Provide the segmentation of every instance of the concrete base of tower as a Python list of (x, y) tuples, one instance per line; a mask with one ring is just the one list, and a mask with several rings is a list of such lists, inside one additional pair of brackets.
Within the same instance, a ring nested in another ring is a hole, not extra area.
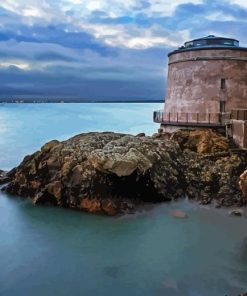
[(216, 131), (224, 135), (226, 134), (226, 126), (210, 125), (186, 125), (188, 126), (182, 125), (175, 125), (161, 124), (159, 129), (158, 132), (161, 133), (173, 133), (179, 130), (198, 130), (211, 129)]
[[(183, 127), (176, 126), (172, 126), (166, 125), (161, 124), (159, 129), (158, 132), (161, 133), (173, 133), (179, 130), (184, 129)], [(190, 129), (192, 128), (184, 128), (186, 129)]]

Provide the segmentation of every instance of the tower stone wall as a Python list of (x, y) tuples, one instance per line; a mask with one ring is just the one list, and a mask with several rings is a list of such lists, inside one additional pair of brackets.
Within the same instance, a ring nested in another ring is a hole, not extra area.
[(182, 50), (175, 51), (169, 54), (169, 63), (166, 90), (165, 112), (178, 113), (208, 113), (229, 112), (233, 109), (247, 109), (247, 49), (238, 47), (231, 49), (227, 48), (193, 49), (184, 51)]

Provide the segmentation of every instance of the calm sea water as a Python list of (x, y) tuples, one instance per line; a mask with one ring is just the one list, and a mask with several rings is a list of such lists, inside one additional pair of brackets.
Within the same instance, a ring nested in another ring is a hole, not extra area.
[(25, 155), (37, 150), (46, 142), (53, 139), (63, 140), (79, 133), (93, 131), (111, 131), (135, 134), (144, 131), (149, 135), (157, 131), (158, 125), (152, 122), (152, 111), (161, 108), (162, 104), (155, 103), (145, 104), (119, 104), (121, 103), (109, 104), (101, 103), (99, 104), (0, 104), (0, 169), (9, 169), (19, 163)]
[[(186, 296), (233, 296), (247, 290), (247, 213), (241, 218), (229, 216), (228, 211), (200, 207), (193, 203), (184, 201), (160, 205), (133, 215), (113, 218), (92, 215), (65, 209), (32, 206), (30, 201), (12, 197), (0, 192), (0, 295), (63, 295), (104, 296), (109, 295), (150, 296), (154, 295), (173, 296), (181, 295)], [(26, 105), (0, 105), (0, 168), (10, 168), (18, 164), (25, 154), (33, 152), (45, 142), (54, 138), (62, 140), (80, 132), (93, 131), (115, 131), (131, 133), (146, 132), (151, 135), (158, 127), (152, 123), (152, 110), (160, 108), (160, 104), (54, 104)], [(184, 210), (188, 215), (188, 219), (176, 219), (169, 214), (176, 209)]]

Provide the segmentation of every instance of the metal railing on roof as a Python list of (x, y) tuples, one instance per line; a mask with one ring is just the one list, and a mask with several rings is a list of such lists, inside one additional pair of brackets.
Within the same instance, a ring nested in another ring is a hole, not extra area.
[(229, 123), (231, 118), (231, 113), (191, 113), (185, 112), (181, 113), (177, 112), (177, 113), (166, 112), (163, 110), (158, 110), (153, 112), (153, 121), (157, 123), (161, 123), (169, 125), (181, 125), (196, 126), (194, 125), (208, 126), (212, 125), (216, 126), (223, 126)]

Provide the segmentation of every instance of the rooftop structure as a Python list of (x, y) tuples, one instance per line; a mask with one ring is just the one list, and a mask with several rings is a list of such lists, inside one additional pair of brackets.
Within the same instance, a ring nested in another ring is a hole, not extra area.
[(236, 49), (241, 50), (241, 47), (239, 47), (239, 41), (235, 39), (222, 37), (217, 37), (213, 35), (209, 35), (209, 36), (204, 37), (185, 42), (183, 46), (179, 47), (178, 49), (174, 51), (169, 53), (168, 56), (178, 52), (192, 50), (198, 50), (204, 48), (210, 49), (211, 48), (215, 49), (217, 48), (224, 49), (227, 47), (232, 49)]

